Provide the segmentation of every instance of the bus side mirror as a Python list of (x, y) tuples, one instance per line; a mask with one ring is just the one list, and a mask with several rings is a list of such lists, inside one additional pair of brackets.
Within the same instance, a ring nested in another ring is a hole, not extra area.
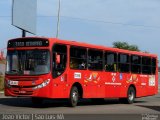
[(56, 64), (60, 64), (60, 55), (56, 54)]

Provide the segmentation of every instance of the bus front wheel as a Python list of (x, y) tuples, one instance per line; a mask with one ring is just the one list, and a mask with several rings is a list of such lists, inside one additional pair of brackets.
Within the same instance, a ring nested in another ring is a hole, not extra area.
[(73, 86), (71, 89), (69, 101), (69, 105), (72, 107), (73, 107), (77, 106), (79, 95), (79, 94), (78, 90), (76, 86)]

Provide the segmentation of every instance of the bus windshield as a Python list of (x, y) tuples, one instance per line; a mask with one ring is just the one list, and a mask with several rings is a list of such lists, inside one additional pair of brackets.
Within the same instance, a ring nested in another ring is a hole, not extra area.
[(37, 49), (33, 50), (12, 50), (8, 51), (7, 56), (7, 61), (6, 74), (19, 75), (36, 75), (45, 74), (49, 73), (50, 69), (50, 59), (49, 50), (40, 50)]

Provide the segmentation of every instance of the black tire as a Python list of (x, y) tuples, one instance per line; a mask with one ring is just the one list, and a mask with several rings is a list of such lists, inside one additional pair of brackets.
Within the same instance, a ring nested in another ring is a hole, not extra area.
[(31, 100), (32, 98), (32, 103), (35, 105), (39, 105), (43, 103), (43, 98), (32, 97)]
[(77, 104), (79, 99), (79, 94), (78, 90), (76, 86), (73, 86), (71, 89), (70, 93), (69, 104), (70, 107), (74, 107), (78, 105)]
[(127, 98), (121, 98), (118, 100), (122, 103), (130, 104), (134, 103), (135, 97), (136, 97), (136, 93), (134, 87), (129, 87), (127, 94)]

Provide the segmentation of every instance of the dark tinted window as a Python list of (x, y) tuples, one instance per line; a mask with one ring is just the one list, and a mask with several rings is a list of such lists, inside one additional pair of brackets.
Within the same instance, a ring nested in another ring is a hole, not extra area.
[(91, 70), (103, 70), (103, 52), (101, 51), (90, 49), (88, 52), (88, 68)]
[(131, 58), (131, 63), (134, 64), (141, 64), (141, 57), (136, 55), (132, 55)]
[(151, 74), (151, 58), (149, 57), (142, 57), (142, 73), (145, 74)]
[(117, 70), (117, 53), (111, 52), (106, 52), (105, 55), (105, 70), (108, 71), (113, 71), (113, 72)]
[(87, 66), (87, 49), (78, 47), (71, 47), (70, 50), (70, 68), (73, 69), (86, 69), (87, 68), (86, 64)]
[(118, 57), (118, 71), (121, 72), (130, 72), (130, 64), (129, 61), (130, 63), (130, 59), (129, 55), (125, 54), (119, 54)]
[(141, 73), (141, 57), (136, 55), (132, 55), (131, 58), (131, 72), (134, 73)]
[(119, 58), (118, 59), (119, 63), (129, 63), (129, 55), (125, 54), (119, 54)]
[(156, 64), (156, 58), (152, 58), (152, 74), (155, 74), (156, 72), (156, 66), (157, 62)]
[(156, 66), (156, 58), (152, 58), (152, 66)]
[(151, 65), (151, 58), (149, 57), (142, 57), (142, 65)]

